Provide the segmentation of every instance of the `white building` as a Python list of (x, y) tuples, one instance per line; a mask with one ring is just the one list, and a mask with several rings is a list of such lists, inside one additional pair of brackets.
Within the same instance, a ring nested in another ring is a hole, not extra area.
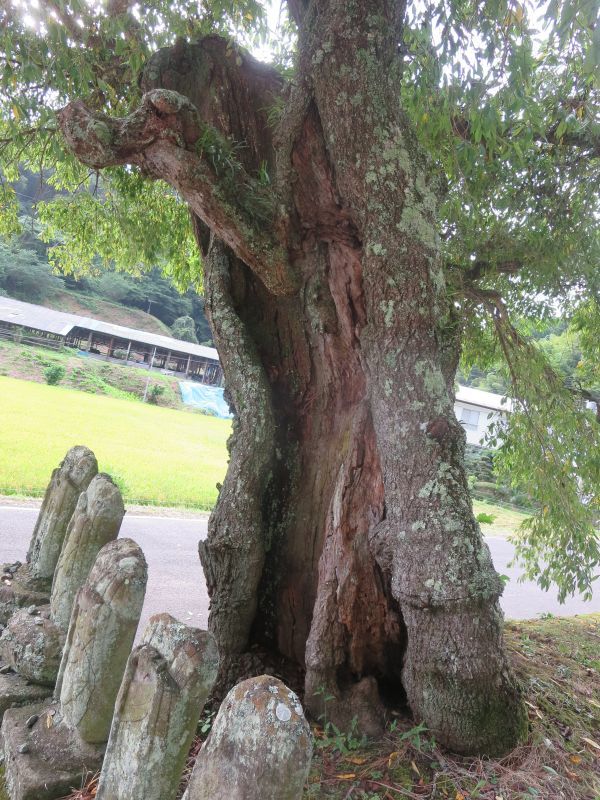
[(470, 387), (459, 385), (456, 393), (454, 409), (457, 418), (464, 428), (466, 433), (467, 443), (480, 446), (484, 443), (485, 436), (491, 424), (505, 417), (511, 411), (512, 403), (510, 399), (497, 394)]

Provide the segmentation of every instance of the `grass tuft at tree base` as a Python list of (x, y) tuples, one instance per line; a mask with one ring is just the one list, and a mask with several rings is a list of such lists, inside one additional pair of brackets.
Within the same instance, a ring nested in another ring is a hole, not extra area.
[(384, 740), (366, 745), (356, 737), (338, 734), (328, 726), (315, 728), (316, 746), (311, 775), (304, 798), (331, 798), (335, 800), (394, 800), (402, 798), (420, 798), (435, 800), (600, 800), (600, 614), (567, 618), (550, 618), (538, 621), (508, 622), (505, 630), (507, 646), (515, 672), (522, 686), (529, 714), (530, 734), (527, 744), (501, 760), (456, 757), (438, 748), (425, 729), (399, 716), (394, 719)]

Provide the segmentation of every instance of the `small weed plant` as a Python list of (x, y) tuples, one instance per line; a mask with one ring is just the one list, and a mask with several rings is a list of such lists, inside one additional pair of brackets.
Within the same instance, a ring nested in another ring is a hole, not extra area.
[[(419, 752), (430, 752), (435, 749), (435, 738), (425, 736), (428, 730), (424, 723), (421, 723), (416, 726), (402, 733), (399, 737), (399, 742), (404, 742), (408, 741), (413, 748)], [(390, 732), (394, 732), (395, 720), (390, 726)]]
[(58, 364), (54, 364), (47, 367), (44, 371), (44, 376), (45, 380), (48, 385), (57, 385), (62, 381), (66, 374), (66, 370), (64, 366)]
[(150, 404), (157, 405), (159, 400), (165, 392), (165, 386), (158, 384), (153, 384), (149, 389), (147, 399)]
[(315, 696), (322, 696), (325, 706), (325, 712), (320, 718), (322, 729), (321, 735), (316, 739), (316, 747), (320, 749), (328, 748), (341, 755), (345, 756), (366, 746), (368, 737), (359, 735), (358, 728), (358, 721), (356, 717), (352, 718), (348, 731), (342, 731), (327, 718), (327, 704), (336, 698), (332, 695), (327, 693), (325, 687), (321, 687), (315, 692)]
[(199, 736), (203, 739), (207, 737), (211, 730), (216, 714), (214, 710), (205, 709), (202, 714), (199, 721), (197, 730)]
[(496, 519), (495, 515), (484, 512), (479, 512), (476, 517), (477, 521), (481, 524), (493, 524)]
[(357, 718), (355, 716), (351, 721), (348, 731), (342, 731), (330, 721), (324, 722), (321, 736), (317, 739), (316, 744), (317, 748), (322, 749), (327, 748), (343, 756), (347, 756), (365, 747), (367, 743), (367, 737), (364, 735), (359, 735)]

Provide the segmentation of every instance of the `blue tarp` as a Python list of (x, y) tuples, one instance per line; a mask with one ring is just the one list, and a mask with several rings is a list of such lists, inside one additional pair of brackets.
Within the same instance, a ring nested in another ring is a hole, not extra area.
[(179, 384), (183, 403), (190, 406), (204, 410), (216, 416), (223, 418), (233, 418), (228, 405), (223, 397), (224, 389), (220, 387), (211, 386), (189, 381), (180, 381)]

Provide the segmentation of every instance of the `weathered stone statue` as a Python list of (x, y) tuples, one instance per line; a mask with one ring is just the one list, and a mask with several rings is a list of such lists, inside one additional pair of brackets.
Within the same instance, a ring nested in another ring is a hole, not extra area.
[(107, 743), (117, 695), (134, 640), (142, 609), (147, 581), (147, 566), (142, 551), (132, 539), (121, 539), (107, 544), (100, 552), (85, 584), (78, 593), (72, 616), (56, 689), (65, 723), (76, 729), (83, 740), (92, 744)]
[(99, 554), (84, 585), (77, 595), (71, 619), (57, 687), (58, 701), (7, 710), (0, 731), (4, 752), (6, 784), (11, 800), (54, 800), (67, 794), (73, 786), (81, 786), (88, 776), (99, 770), (109, 732), (115, 701), (134, 638), (142, 607), (147, 579), (147, 566), (141, 549), (131, 539), (121, 539), (107, 544)]
[(27, 556), (27, 562), (34, 578), (52, 580), (60, 554), (67, 529), (80, 494), (87, 489), (92, 479), (99, 472), (96, 458), (92, 451), (83, 446), (77, 446), (70, 449), (61, 465), (53, 472), (50, 483), (47, 489), (34, 531)]
[(86, 491), (81, 494), (68, 526), (64, 544), (55, 573), (49, 606), (35, 607), (17, 611), (10, 619), (0, 639), (0, 659), (22, 677), (34, 683), (52, 687), (55, 685), (75, 595), (86, 579), (95, 558), (103, 545), (117, 537), (124, 514), (124, 506), (119, 490), (108, 475), (100, 473), (93, 478)]
[(141, 643), (131, 654), (118, 698), (97, 794), (97, 800), (174, 800), (200, 714), (216, 678), (218, 666), (218, 654), (212, 634), (182, 624), (166, 613), (151, 617)]
[(93, 478), (87, 490), (81, 494), (69, 524), (65, 541), (57, 566), (52, 587), (50, 603), (52, 619), (59, 628), (67, 630), (69, 623), (75, 595), (86, 579), (99, 552), (105, 544), (117, 538), (125, 512), (124, 506), (120, 491), (108, 474), (100, 473)]
[(223, 702), (215, 720), (209, 737), (198, 756), (183, 800), (214, 800), (221, 797), (230, 800), (300, 800), (310, 767), (312, 752), (312, 739), (310, 729), (297, 696), (278, 679), (264, 675), (241, 682), (230, 691)]
[(35, 526), (25, 564), (3, 564), (0, 582), (0, 624), (5, 625), (14, 611), (19, 608), (46, 603), (69, 523), (73, 514), (80, 494), (87, 489), (92, 479), (98, 472), (97, 460), (92, 451), (80, 445), (70, 449), (57, 469), (53, 471)]

